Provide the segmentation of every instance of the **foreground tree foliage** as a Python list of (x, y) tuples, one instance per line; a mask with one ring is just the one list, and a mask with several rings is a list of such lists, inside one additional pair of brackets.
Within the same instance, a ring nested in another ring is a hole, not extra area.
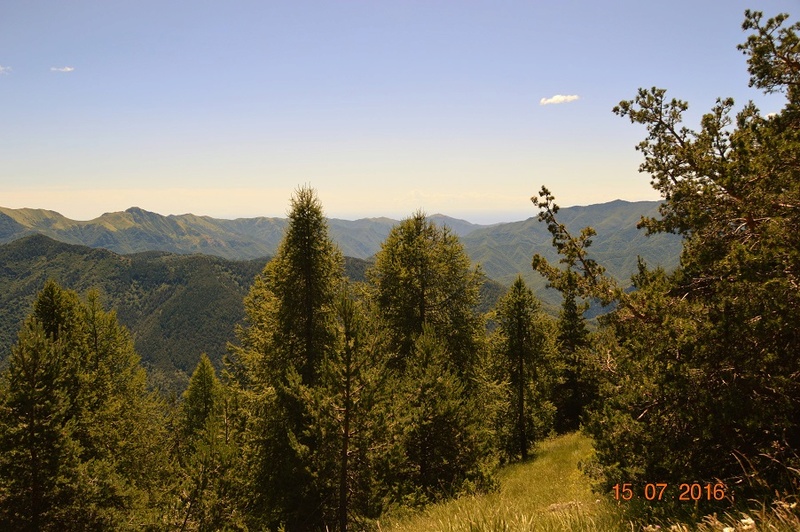
[(477, 363), (483, 329), (480, 317), (476, 311), (482, 279), (480, 271), (471, 267), (469, 258), (457, 236), (446, 227), (439, 227), (422, 212), (417, 212), (393, 228), (376, 257), (375, 267), (367, 273), (375, 291), (375, 299), (380, 315), (391, 335), (391, 346), (396, 355), (394, 366), (402, 369), (414, 350), (415, 343), (426, 325), (443, 340), (454, 368), (463, 377), (469, 376)]
[(363, 529), (382, 513), (383, 509), (380, 484), (381, 471), (386, 471), (385, 453), (387, 448), (388, 412), (390, 392), (387, 386), (388, 375), (386, 364), (385, 334), (376, 327), (376, 322), (370, 318), (363, 298), (356, 298), (348, 284), (343, 280), (332, 307), (338, 340), (321, 368), (319, 386), (306, 391), (305, 400), (310, 406), (312, 427), (320, 444), (320, 451), (314, 458), (315, 470), (319, 471), (323, 504), (323, 520), (330, 530)]
[(416, 341), (402, 378), (396, 379), (393, 412), (399, 422), (395, 425), (395, 432), (390, 435), (397, 444), (392, 457), (392, 469), (384, 478), (385, 485), (391, 488), (393, 502), (413, 506), (422, 505), (454, 496), (488, 490), (494, 486), (494, 469), (496, 465), (496, 451), (492, 447), (493, 440), (492, 427), (494, 404), (484, 402), (485, 395), (479, 383), (463, 380), (454, 365), (444, 342), (427, 324)]
[(482, 275), (479, 269), (473, 269), (460, 241), (447, 227), (439, 227), (420, 211), (393, 228), (376, 257), (374, 268), (368, 272), (374, 303), (381, 325), (389, 335), (390, 367), (394, 369), (394, 388), (401, 391), (394, 403), (399, 434), (391, 438), (400, 445), (395, 448), (395, 474), (385, 478), (384, 484), (392, 488), (391, 500), (419, 504), (466, 492), (488, 489), (494, 484), (492, 473), (497, 453), (491, 446), (494, 436), (491, 430), (497, 405), (486, 369), (485, 336), (482, 318), (477, 311)]
[[(582, 296), (618, 302), (618, 309), (603, 322), (614, 334), (594, 349), (598, 357), (606, 360), (601, 402), (587, 426), (595, 441), (601, 490), (608, 491), (615, 483), (642, 486), (649, 482), (726, 484), (726, 500), (718, 501), (704, 497), (690, 509), (698, 513), (719, 506), (765, 500), (797, 491), (800, 441), (800, 283), (800, 248), (796, 243), (800, 228), (800, 68), (799, 25), (785, 26), (785, 14), (765, 21), (760, 13), (747, 11), (743, 29), (754, 31), (740, 48), (748, 57), (751, 85), (788, 97), (783, 111), (765, 118), (751, 102), (732, 117), (733, 100), (722, 98), (702, 120), (698, 132), (681, 125), (686, 102), (668, 99), (663, 89), (640, 90), (634, 101), (622, 101), (614, 112), (646, 127), (649, 135), (638, 147), (645, 157), (640, 171), (647, 172), (664, 198), (660, 220), (646, 219), (640, 224), (651, 232), (670, 231), (684, 236), (681, 268), (671, 274), (641, 266), (634, 280), (635, 291), (625, 295), (587, 256), (584, 236), (572, 238), (555, 219), (557, 208), (545, 188), (537, 202), (561, 252), (574, 253), (582, 273), (577, 284)], [(631, 511), (673, 512), (683, 508), (674, 491), (662, 504), (627, 505)], [(553, 280), (563, 279), (564, 273), (537, 257), (533, 266)]]
[[(289, 225), (277, 255), (255, 282), (245, 302), (247, 321), (238, 331), (240, 345), (232, 347), (224, 381), (235, 412), (228, 422), (237, 451), (230, 482), (206, 495), (206, 500), (226, 502), (228, 493), (239, 499), (231, 521), (247, 527), (306, 531), (366, 529), (390, 507), (431, 501), (491, 486), (494, 464), (491, 428), (485, 417), (494, 408), (483, 404), (485, 382), (479, 369), (483, 331), (477, 310), (479, 279), (455, 236), (434, 226), (421, 215), (410, 218), (392, 232), (371, 273), (372, 286), (353, 286), (344, 281), (341, 255), (330, 239), (321, 206), (313, 190), (302, 187), (293, 198)], [(200, 363), (187, 392), (184, 409), (192, 434), (206, 430), (199, 420), (212, 416), (206, 404), (213, 396), (212, 373)], [(215, 455), (200, 454), (199, 472), (188, 478), (182, 504), (188, 524), (214, 523), (220, 504), (191, 508), (192, 493), (200, 493), (210, 485), (201, 474), (209, 464), (226, 465)]]
[(102, 311), (97, 294), (90, 294), (85, 303), (75, 294), (49, 281), (38, 295), (32, 314), (24, 324), (2, 380), (2, 397), (0, 405), (0, 528), (11, 530), (78, 530), (139, 529), (156, 524), (166, 503), (165, 488), (169, 472), (165, 461), (163, 408), (145, 388), (145, 375), (128, 334), (118, 323), (114, 314)]
[(504, 407), (498, 419), (501, 446), (507, 458), (526, 460), (532, 444), (546, 435), (553, 426), (555, 407), (550, 399), (554, 376), (553, 360), (555, 351), (553, 327), (550, 320), (542, 312), (539, 303), (520, 275), (495, 309), (496, 328), (494, 343), (494, 372), (497, 378), (505, 387)]
[(568, 278), (567, 289), (563, 291), (563, 301), (557, 325), (558, 361), (557, 365), (559, 378), (554, 390), (553, 399), (556, 409), (555, 429), (560, 433), (577, 430), (589, 406), (597, 397), (596, 375), (590, 368), (590, 362), (586, 358), (586, 349), (589, 345), (589, 334), (583, 314), (588, 304), (579, 302), (574, 285), (574, 276), (578, 274), (573, 270)]
[(320, 476), (318, 455), (322, 445), (308, 397), (319, 384), (325, 361), (333, 355), (337, 332), (333, 312), (336, 289), (343, 275), (342, 256), (330, 239), (320, 203), (312, 189), (300, 188), (293, 198), (287, 231), (275, 257), (256, 280), (245, 302), (247, 326), (239, 329), (240, 346), (233, 350), (234, 373), (242, 407), (242, 430), (248, 495), (245, 511), (252, 519), (253, 526), (275, 527), (283, 525), (289, 530), (311, 530), (325, 528), (324, 476)]
[(562, 293), (563, 301), (559, 315), (557, 336), (558, 346), (558, 357), (553, 369), (557, 379), (553, 392), (553, 400), (556, 407), (555, 428), (559, 433), (578, 429), (587, 408), (597, 397), (597, 381), (593, 358), (585, 352), (588, 345), (588, 332), (583, 314), (588, 307), (588, 303), (579, 301), (581, 295), (590, 293), (604, 304), (610, 303), (619, 292), (604, 276), (604, 269), (588, 256), (587, 251), (596, 233), (591, 227), (584, 228), (578, 237), (571, 237), (563, 224), (558, 223), (555, 217), (558, 207), (549, 191), (543, 186), (540, 200), (533, 198), (535, 205), (542, 205), (546, 209), (539, 221), (547, 221), (549, 231), (553, 236), (553, 245), (561, 256), (559, 262), (564, 265), (562, 270), (551, 266), (539, 254), (533, 256), (532, 266), (548, 278), (548, 287), (557, 289)]
[(206, 355), (202, 354), (197, 366), (191, 377), (177, 416), (176, 431), (177, 443), (175, 447), (179, 466), (177, 488), (177, 510), (173, 519), (172, 527), (187, 530), (209, 531), (242, 527), (243, 522), (236, 510), (236, 482), (233, 477), (239, 455), (232, 438), (232, 415), (230, 402), (227, 391), (218, 380), (215, 369)]

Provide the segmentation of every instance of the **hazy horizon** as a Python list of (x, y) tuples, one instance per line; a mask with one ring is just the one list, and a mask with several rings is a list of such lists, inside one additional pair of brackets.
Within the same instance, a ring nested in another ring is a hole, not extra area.
[[(124, 212), (134, 207), (166, 217), (171, 216), (181, 216), (188, 215), (228, 220), (255, 218), (286, 218), (286, 213), (278, 214), (258, 214), (250, 216), (214, 216), (199, 212), (182, 212), (168, 213), (160, 212), (137, 205), (132, 205), (124, 209), (110, 211), (106, 210), (88, 218), (77, 218), (53, 208), (28, 206), (20, 207), (12, 207), (0, 204), (0, 208), (19, 210), (23, 209), (42, 210), (55, 212), (71, 220), (79, 222), (87, 222), (95, 220), (106, 214)], [(475, 225), (493, 225), (523, 221), (538, 215), (538, 210), (534, 209), (532, 202), (529, 215), (520, 214), (520, 218), (510, 218), (505, 215), (509, 213), (498, 213), (494, 217), (491, 212), (482, 215), (469, 217), (440, 212), (430, 212), (423, 210), (428, 216), (442, 216), (471, 223)], [(325, 210), (323, 204), (323, 210), (326, 218), (347, 221), (356, 221), (366, 219), (373, 219), (386, 218), (399, 221), (412, 215), (413, 211), (400, 216), (381, 215), (367, 216), (352, 216), (354, 217), (332, 215)], [(660, 200), (629, 200), (619, 198), (612, 200), (589, 204), (567, 205), (558, 205), (563, 209), (574, 207), (587, 207), (593, 205), (600, 205), (620, 201), (631, 203), (659, 201)]]

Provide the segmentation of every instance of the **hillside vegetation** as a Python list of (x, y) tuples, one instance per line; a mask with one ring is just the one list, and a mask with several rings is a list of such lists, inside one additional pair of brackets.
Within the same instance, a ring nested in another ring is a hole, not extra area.
[[(132, 332), (136, 349), (151, 370), (164, 375), (170, 387), (181, 389), (202, 353), (206, 353), (218, 368), (228, 343), (235, 339), (234, 327), (244, 316), (243, 298), (269, 259), (265, 258), (243, 261), (235, 261), (206, 255), (180, 255), (155, 251), (122, 255), (106, 250), (62, 243), (41, 235), (32, 235), (0, 246), (0, 362), (7, 357), (24, 317), (29, 313), (36, 294), (49, 278), (83, 295), (91, 289), (100, 290), (105, 307), (115, 309), (120, 322)], [(503, 290), (499, 284), (487, 279), (482, 287), (480, 308), (483, 313), (493, 307)], [(369, 262), (347, 256), (345, 260), (345, 273), (352, 281), (364, 281)]]
[[(681, 244), (681, 237), (669, 234), (646, 235), (644, 231), (637, 229), (640, 218), (658, 216), (658, 202), (627, 202), (618, 200), (612, 202), (582, 207), (567, 207), (559, 210), (559, 218), (569, 231), (578, 232), (584, 227), (590, 226), (596, 229), (597, 235), (592, 242), (592, 255), (606, 268), (609, 275), (626, 286), (637, 269), (637, 261), (640, 256), (649, 266), (660, 266), (670, 271), (678, 267)], [(560, 304), (561, 296), (556, 290), (545, 290), (546, 280), (531, 268), (531, 257), (538, 253), (552, 261), (558, 261), (558, 256), (552, 245), (552, 235), (547, 231), (547, 227), (534, 217), (524, 221), (503, 224), (477, 229), (462, 237), (466, 251), (474, 263), (481, 264), (488, 276), (509, 286), (520, 273), (523, 278), (545, 304), (552, 307)]]
[[(242, 299), (268, 259), (226, 260), (225, 255), (240, 258), (259, 253), (273, 253), (285, 228), (285, 220), (262, 218), (223, 220), (190, 215), (164, 216), (134, 208), (122, 213), (108, 213), (90, 222), (76, 222), (51, 211), (36, 209), (0, 209), (0, 241), (11, 241), (0, 249), (0, 361), (8, 355), (10, 346), (35, 294), (49, 277), (82, 294), (94, 286), (104, 294), (106, 305), (117, 310), (120, 321), (132, 331), (136, 347), (149, 367), (184, 380), (197, 362), (199, 354), (204, 351), (217, 366), (233, 336), (233, 326), (243, 318)], [(481, 287), (480, 312), (488, 312), (517, 274), (521, 274), (550, 312), (556, 314), (561, 295), (556, 290), (545, 290), (545, 280), (530, 268), (530, 256), (535, 252), (552, 255), (550, 237), (543, 225), (532, 218), (522, 222), (482, 226), (438, 215), (429, 217), (433, 222), (455, 228), (473, 262), (482, 266), (487, 281)], [(619, 201), (606, 204), (562, 209), (569, 227), (594, 222), (607, 235), (594, 244), (612, 273), (624, 282), (635, 270), (637, 255), (668, 268), (676, 267), (680, 239), (671, 235), (659, 235), (649, 238), (635, 228), (640, 217), (654, 214), (657, 202), (631, 203)], [(332, 237), (345, 249), (347, 276), (354, 280), (363, 280), (369, 263), (356, 257), (372, 257), (397, 221), (383, 218), (354, 221), (328, 220)], [(66, 244), (28, 233), (39, 231)]]
[[(390, 525), (400, 530), (701, 530), (706, 531), (797, 530), (800, 523), (800, 247), (800, 45), (800, 23), (786, 27), (787, 14), (764, 20), (762, 13), (746, 11), (743, 28), (752, 32), (740, 49), (748, 56), (751, 85), (787, 96), (784, 110), (764, 116), (750, 103), (734, 114), (733, 99), (720, 98), (695, 131), (682, 124), (688, 103), (667, 97), (663, 88), (640, 89), (633, 100), (622, 100), (613, 112), (646, 129), (642, 167), (664, 199), (657, 216), (640, 220), (647, 233), (681, 239), (680, 265), (670, 270), (637, 260), (632, 286), (612, 273), (615, 268), (600, 263), (615, 237), (597, 238), (598, 229), (632, 241), (631, 217), (604, 216), (610, 225), (592, 228), (580, 209), (563, 215), (546, 185), (533, 200), (557, 255), (536, 249), (529, 263), (564, 297), (557, 318), (548, 313), (520, 274), (492, 304), (487, 302), (486, 277), (470, 257), (457, 233), (418, 211), (391, 228), (372, 261), (347, 260), (333, 240), (316, 190), (300, 186), (291, 198), (287, 225), (273, 258), (264, 264), (152, 251), (131, 256), (59, 243), (39, 235), (5, 245), (1, 264), (8, 310), (23, 308), (26, 293), (38, 289), (0, 374), (0, 530), (195, 530), (376, 531)], [(182, 395), (167, 400), (151, 388), (133, 343), (152, 337), (168, 352), (173, 336), (210, 342), (207, 317), (229, 318), (251, 279), (222, 368), (201, 354)], [(51, 279), (36, 287), (52, 271), (66, 284), (98, 283), (124, 315), (144, 325), (132, 336), (94, 289), (81, 295)], [(592, 330), (586, 326), (587, 300), (611, 307)], [(508, 251), (529, 245), (511, 236)]]
[[(41, 235), (34, 235), (0, 246), (0, 361), (7, 357), (24, 317), (28, 314), (37, 293), (49, 278), (79, 293), (99, 289), (106, 307), (115, 309), (120, 322), (132, 332), (135, 346), (148, 367), (167, 376), (168, 382), (185, 382), (203, 352), (218, 366), (229, 342), (234, 339), (234, 325), (242, 320), (244, 313), (242, 301), (257, 274), (263, 270), (268, 258), (246, 261), (233, 261), (205, 255), (178, 255), (162, 252), (149, 252), (121, 255), (105, 250), (61, 243)], [(346, 272), (355, 281), (363, 280), (367, 264), (364, 260), (347, 258)]]

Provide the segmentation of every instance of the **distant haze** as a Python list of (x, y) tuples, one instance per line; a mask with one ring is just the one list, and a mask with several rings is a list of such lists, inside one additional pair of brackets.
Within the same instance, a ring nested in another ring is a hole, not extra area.
[[(44, 208), (56, 211), (74, 220), (90, 221), (105, 213), (122, 211), (133, 205), (165, 215), (191, 214), (226, 219), (262, 217), (286, 217), (294, 188), (277, 191), (245, 190), (235, 189), (168, 189), (158, 192), (151, 190), (107, 190), (94, 192), (61, 190), (53, 194), (34, 189), (3, 191), (3, 206), (11, 208)], [(504, 223), (528, 219), (539, 214), (529, 199), (539, 191), (540, 185), (512, 199), (490, 194), (465, 194), (448, 198), (427, 198), (419, 193), (393, 194), (389, 188), (385, 192), (376, 191), (371, 198), (365, 193), (359, 205), (353, 205), (351, 198), (340, 197), (343, 193), (335, 190), (317, 189), (326, 217), (348, 220), (386, 216), (398, 220), (405, 218), (420, 208), (428, 214), (443, 214), (478, 224)], [(650, 188), (647, 194), (625, 196), (625, 201), (657, 200), (659, 195)], [(586, 200), (573, 203), (565, 202), (557, 194), (557, 203), (563, 207), (599, 203), (590, 200), (588, 192)], [(447, 210), (428, 208), (427, 204), (452, 207)], [(495, 206), (504, 202), (509, 208), (501, 210)]]

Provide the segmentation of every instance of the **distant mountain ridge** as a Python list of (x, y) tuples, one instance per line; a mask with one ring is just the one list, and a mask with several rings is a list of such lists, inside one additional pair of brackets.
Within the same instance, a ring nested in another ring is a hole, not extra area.
[[(134, 206), (122, 212), (106, 213), (95, 219), (86, 221), (71, 220), (54, 211), (42, 209), (13, 209), (0, 207), (0, 243), (6, 243), (30, 234), (41, 234), (62, 242), (106, 249), (125, 254), (154, 250), (185, 254), (199, 253), (237, 260), (253, 259), (274, 255), (287, 223), (285, 218), (266, 217), (223, 219), (188, 214), (163, 216)], [(367, 218), (353, 221), (330, 218), (328, 222), (332, 238), (336, 241), (344, 255), (359, 258), (367, 258), (375, 254), (397, 220), (388, 218)], [(430, 217), (439, 223), (446, 224), (460, 237), (484, 226), (437, 214)]]
[[(590, 256), (606, 269), (607, 273), (624, 285), (630, 284), (630, 278), (637, 270), (639, 256), (651, 267), (660, 266), (669, 271), (679, 266), (682, 238), (673, 234), (658, 234), (647, 237), (644, 231), (637, 229), (637, 224), (642, 217), (660, 217), (658, 210), (660, 202), (652, 201), (627, 202), (620, 199), (608, 203), (561, 208), (556, 216), (574, 236), (587, 226), (593, 227), (597, 233), (589, 250)], [(552, 245), (552, 238), (545, 224), (532, 217), (527, 220), (479, 228), (462, 237), (462, 241), (472, 261), (481, 265), (489, 277), (508, 286), (520, 274), (552, 313), (556, 305), (560, 305), (560, 295), (554, 290), (545, 290), (546, 281), (537, 273), (532, 270), (531, 261), (535, 253), (542, 255), (556, 265), (560, 259)]]
[[(42, 209), (11, 209), (0, 207), (0, 243), (9, 242), (27, 235), (39, 233), (66, 243), (106, 249), (122, 254), (150, 251), (163, 251), (180, 254), (202, 254), (237, 260), (247, 260), (274, 255), (287, 223), (286, 219), (261, 217), (228, 220), (190, 214), (164, 216), (135, 207), (122, 212), (108, 213), (90, 221), (73, 221), (55, 212)], [(635, 227), (642, 216), (657, 217), (659, 201), (631, 202), (616, 200), (608, 203), (562, 208), (558, 219), (576, 234), (587, 225), (598, 230), (591, 249), (592, 256), (605, 267), (610, 275), (625, 283), (636, 270), (637, 257), (641, 256), (649, 265), (659, 265), (669, 270), (678, 266), (682, 239), (674, 235), (663, 234), (647, 237)], [(545, 225), (534, 217), (517, 222), (482, 225), (437, 214), (429, 217), (437, 223), (447, 226), (460, 237), (471, 260), (481, 266), (488, 277), (507, 285), (511, 283), (520, 273), (548, 305), (558, 305), (559, 295), (544, 289), (545, 283), (530, 267), (532, 254), (539, 253), (554, 261), (558, 260)], [(355, 220), (328, 219), (330, 234), (345, 256), (367, 259), (375, 254), (397, 221), (386, 217)]]

